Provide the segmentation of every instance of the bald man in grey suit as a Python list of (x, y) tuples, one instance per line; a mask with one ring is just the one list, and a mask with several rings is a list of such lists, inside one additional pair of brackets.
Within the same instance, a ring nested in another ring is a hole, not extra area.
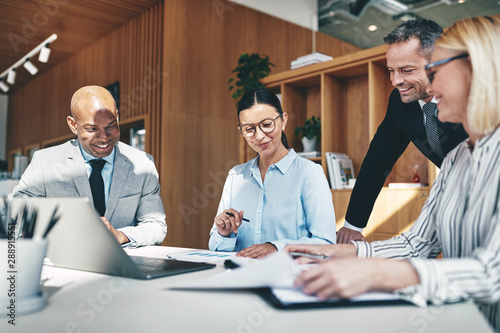
[(89, 179), (92, 173), (92, 162), (97, 159), (105, 161), (101, 173), (104, 185), (104, 203), (102, 220), (120, 244), (132, 246), (152, 245), (161, 243), (166, 235), (167, 228), (164, 209), (160, 194), (159, 178), (152, 156), (118, 141), (120, 136), (118, 111), (114, 99), (105, 88), (97, 86), (86, 86), (76, 91), (71, 100), (71, 115), (67, 119), (68, 125), (77, 138), (61, 145), (37, 151), (13, 193), (15, 197), (27, 196), (38, 197), (88, 197), (93, 204), (94, 200)]

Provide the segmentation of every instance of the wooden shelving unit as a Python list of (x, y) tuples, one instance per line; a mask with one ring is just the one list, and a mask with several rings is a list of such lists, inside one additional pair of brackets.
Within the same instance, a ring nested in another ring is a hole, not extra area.
[[(322, 156), (314, 161), (320, 163), (328, 176), (325, 152), (340, 152), (348, 154), (352, 160), (356, 176), (367, 151), (369, 144), (386, 112), (388, 98), (393, 88), (390, 82), (386, 67), (385, 54), (387, 46), (385, 45), (336, 58), (330, 61), (280, 73), (264, 78), (263, 82), (268, 88), (281, 95), (283, 108), (289, 115), (289, 121), (285, 132), (291, 146), (297, 151), (302, 151), (302, 145), (294, 136), (295, 127), (302, 125), (306, 119), (314, 115), (320, 117), (322, 124), (322, 135), (320, 145)], [(365, 236), (370, 240), (386, 238), (401, 232), (417, 218), (423, 204), (428, 195), (429, 187), (414, 189), (383, 189), (375, 205)], [(405, 152), (393, 169), (387, 180), (386, 185), (390, 182), (410, 182), (416, 169), (423, 183), (432, 184), (435, 176), (434, 169), (430, 173), (427, 159), (411, 143)], [(348, 188), (343, 190), (332, 190), (338, 228), (343, 225), (345, 215), (351, 192)], [(247, 150), (239, 156), (253, 157), (251, 151)]]

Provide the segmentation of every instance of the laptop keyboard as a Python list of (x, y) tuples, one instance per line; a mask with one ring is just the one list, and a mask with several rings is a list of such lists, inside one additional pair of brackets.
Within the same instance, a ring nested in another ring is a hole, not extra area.
[(134, 262), (138, 267), (140, 269), (145, 273), (148, 274), (153, 274), (157, 272), (164, 272), (166, 268), (167, 270), (169, 265), (169, 260), (157, 258), (142, 257), (136, 256), (131, 256)]
[(211, 268), (215, 267), (215, 264), (199, 263), (177, 260), (145, 257), (135, 256), (130, 256), (134, 262), (137, 267), (145, 274), (147, 278), (158, 276), (165, 276), (183, 273)]

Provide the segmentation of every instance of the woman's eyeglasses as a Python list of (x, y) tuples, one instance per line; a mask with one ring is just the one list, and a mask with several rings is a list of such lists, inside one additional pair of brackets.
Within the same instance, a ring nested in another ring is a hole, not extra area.
[(239, 125), (238, 128), (242, 136), (246, 138), (250, 138), (255, 135), (257, 126), (258, 126), (263, 133), (269, 133), (273, 132), (276, 127), (276, 120), (281, 117), (283, 116), (281, 114), (276, 117), (277, 118), (271, 119), (265, 119), (258, 123), (252, 124), (247, 124)]
[(466, 53), (464, 54), (463, 54), (448, 58), (437, 61), (429, 64), (425, 66), (425, 69), (430, 82), (432, 83), (436, 72), (431, 70), (433, 67), (446, 64), (454, 60), (468, 57), (469, 55), (470, 54)]

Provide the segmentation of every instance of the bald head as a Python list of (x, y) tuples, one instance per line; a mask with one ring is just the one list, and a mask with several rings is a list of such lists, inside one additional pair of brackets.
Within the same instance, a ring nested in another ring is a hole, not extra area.
[(120, 136), (118, 112), (115, 101), (109, 91), (102, 87), (98, 86), (85, 86), (75, 92), (71, 100), (71, 112), (72, 116), (67, 116), (67, 123), (73, 133), (77, 136), (81, 146), (86, 152), (98, 158), (101, 158), (109, 155), (118, 141)]
[(106, 89), (100, 86), (94, 85), (89, 86), (85, 86), (77, 90), (73, 95), (71, 101), (71, 113), (73, 117), (79, 118), (82, 114), (82, 112), (92, 112), (103, 111), (107, 110), (109, 112), (117, 113), (116, 104), (110, 92)]

